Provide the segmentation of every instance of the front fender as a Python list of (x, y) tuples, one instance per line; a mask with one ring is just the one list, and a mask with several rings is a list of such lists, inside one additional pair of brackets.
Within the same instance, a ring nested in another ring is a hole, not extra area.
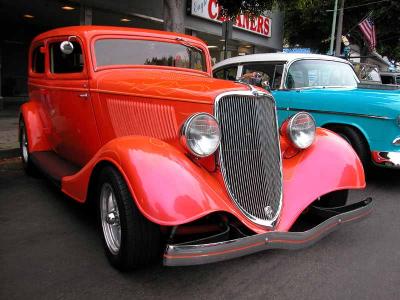
[(225, 190), (206, 170), (194, 163), (183, 153), (169, 144), (154, 138), (135, 136), (114, 139), (101, 148), (95, 156), (80, 172), (75, 175), (63, 178), (62, 183), (62, 190), (70, 196), (81, 202), (85, 201), (89, 182), (92, 171), (98, 163), (106, 161), (113, 164), (124, 177), (140, 211), (150, 220), (161, 225), (176, 225), (189, 222), (217, 210), (232, 211), (232, 204), (228, 201)]
[(293, 224), (304, 210), (319, 197), (325, 194), (338, 190), (364, 188), (366, 184), (363, 167), (357, 155), (353, 149), (346, 141), (327, 129), (317, 128), (316, 137), (315, 141), (312, 146), (289, 159), (283, 159), (283, 168), (284, 200), (277, 229), (281, 231), (288, 231)]

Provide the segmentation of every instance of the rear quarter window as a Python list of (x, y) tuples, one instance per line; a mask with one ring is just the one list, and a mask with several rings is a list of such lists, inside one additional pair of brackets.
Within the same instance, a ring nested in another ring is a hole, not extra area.
[(31, 63), (32, 61), (32, 67), (31, 65), (32, 72), (41, 74), (45, 72), (45, 54), (40, 51), (41, 47), (43, 47), (43, 45), (40, 45), (33, 49), (32, 54)]

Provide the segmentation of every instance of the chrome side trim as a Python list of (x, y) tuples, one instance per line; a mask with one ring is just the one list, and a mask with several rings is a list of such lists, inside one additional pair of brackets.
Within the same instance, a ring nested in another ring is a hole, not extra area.
[(298, 111), (303, 111), (313, 113), (320, 113), (327, 114), (342, 115), (351, 116), (367, 118), (379, 119), (388, 120), (392, 119), (392, 118), (385, 116), (381, 116), (365, 114), (352, 113), (344, 112), (326, 111), (322, 110), (302, 109), (298, 108), (294, 108), (290, 107), (291, 108), (278, 108), (278, 110)]
[[(227, 191), (230, 197), (244, 216), (254, 223), (268, 228), (273, 228), (278, 220), (280, 215), (280, 212), (282, 208), (283, 194), (283, 178), (282, 159), (281, 155), (279, 156), (280, 160), (279, 164), (280, 166), (279, 173), (280, 171), (281, 196), (280, 194), (279, 205), (276, 215), (272, 220), (265, 220), (257, 218), (253, 216), (246, 212), (236, 200), (229, 187), (226, 177), (226, 171), (224, 167), (223, 159), (221, 151), (221, 144), (219, 148), (218, 162), (220, 166), (223, 180)], [(214, 115), (219, 123), (219, 119), (217, 111), (218, 104), (221, 99), (226, 96), (250, 96), (255, 97), (262, 96), (269, 97), (273, 104), (276, 110), (276, 103), (274, 99), (271, 94), (262, 92), (256, 89), (252, 86), (248, 85), (250, 91), (232, 91), (223, 93), (217, 96), (215, 101), (214, 108)], [(279, 126), (277, 113), (275, 113), (275, 119), (276, 129), (279, 138)], [(280, 142), (278, 140), (278, 150), (281, 154)]]
[(325, 209), (324, 213), (331, 217), (314, 227), (306, 231), (300, 232), (273, 232), (273, 231), (237, 239), (220, 242), (204, 244), (195, 244), (167, 245), (164, 255), (163, 264), (167, 266), (182, 266), (206, 264), (235, 258), (270, 249), (298, 249), (305, 248), (312, 245), (333, 231), (344, 225), (356, 222), (368, 216), (372, 210), (372, 198), (367, 198), (366, 200), (353, 204), (344, 207)]
[(392, 144), (397, 145), (395, 146), (400, 146), (400, 137), (396, 137), (393, 141)]

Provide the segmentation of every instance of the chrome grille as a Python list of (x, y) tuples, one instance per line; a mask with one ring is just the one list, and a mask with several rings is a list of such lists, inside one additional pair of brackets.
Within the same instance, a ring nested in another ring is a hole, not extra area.
[(215, 113), (221, 129), (220, 163), (224, 181), (232, 199), (243, 213), (255, 223), (272, 227), (280, 212), (282, 196), (282, 181), (281, 160), (275, 103), (271, 97), (265, 95), (259, 96), (235, 94), (220, 97), (216, 102)]

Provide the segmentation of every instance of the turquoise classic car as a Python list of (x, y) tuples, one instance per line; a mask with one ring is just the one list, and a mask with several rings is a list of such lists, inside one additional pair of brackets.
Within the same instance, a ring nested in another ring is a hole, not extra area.
[(258, 85), (271, 90), (277, 105), (279, 121), (281, 124), (288, 116), (300, 111), (307, 111), (311, 113), (318, 126), (329, 129), (339, 134), (351, 144), (359, 156), (365, 167), (370, 166), (370, 161), (379, 166), (400, 167), (400, 90), (383, 85), (361, 85), (352, 66), (348, 61), (339, 58), (323, 55), (305, 54), (268, 53), (242, 56), (231, 58), (214, 65), (214, 77), (232, 80), (239, 80)]

